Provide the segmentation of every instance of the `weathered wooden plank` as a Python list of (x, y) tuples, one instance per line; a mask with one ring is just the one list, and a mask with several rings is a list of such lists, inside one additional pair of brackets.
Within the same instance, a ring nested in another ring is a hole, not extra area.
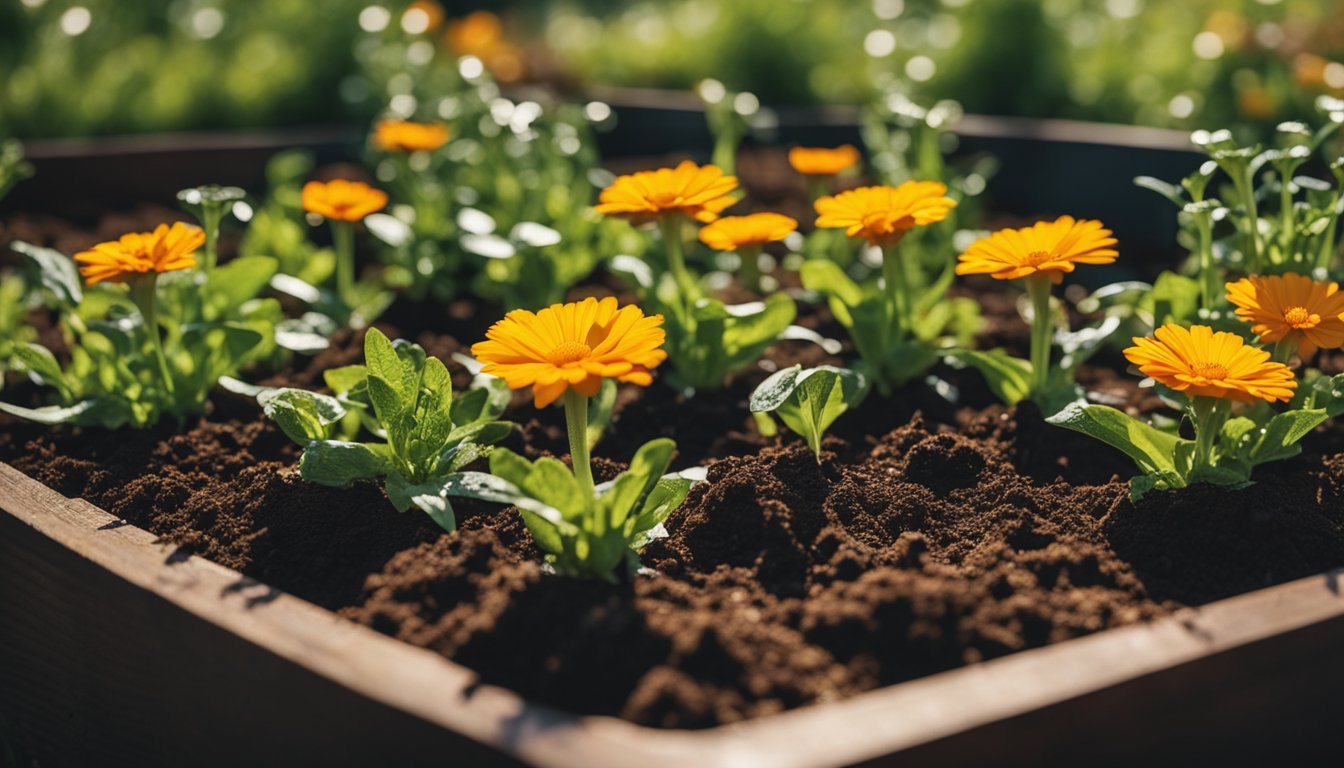
[(540, 766), (769, 766), (779, 768), (857, 764), (1122, 764), (1154, 754), (1247, 757), (1274, 745), (1273, 757), (1310, 756), (1338, 717), (1332, 704), (1344, 683), (1344, 601), (1335, 572), (1241, 596), (1150, 624), (1123, 628), (882, 689), (841, 701), (704, 732), (658, 731), (607, 718), (570, 716), (475, 681), (470, 671), (423, 649), (408, 646), (202, 559), (175, 557), (172, 549), (87, 503), (69, 500), (0, 463), (0, 659), (0, 713), (43, 765), (229, 763), (245, 761), (489, 765), (520, 761)]

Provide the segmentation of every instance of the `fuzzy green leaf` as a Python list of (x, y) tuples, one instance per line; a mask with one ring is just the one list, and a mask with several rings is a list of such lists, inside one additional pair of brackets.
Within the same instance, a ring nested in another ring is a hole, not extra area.
[(1179, 446), (1190, 446), (1192, 442), (1159, 430), (1116, 409), (1102, 405), (1075, 403), (1046, 419), (1049, 423), (1086, 434), (1122, 451), (1133, 460), (1144, 473), (1165, 474), (1176, 473), (1175, 455)]
[(358, 480), (374, 479), (388, 474), (392, 468), (391, 454), (387, 446), (383, 444), (324, 440), (310, 442), (305, 449), (300, 461), (300, 473), (304, 479), (318, 484), (336, 487), (346, 487)]

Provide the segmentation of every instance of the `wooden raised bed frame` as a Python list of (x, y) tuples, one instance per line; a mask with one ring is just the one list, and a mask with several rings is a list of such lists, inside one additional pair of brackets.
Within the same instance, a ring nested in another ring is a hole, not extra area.
[(1344, 684), (1344, 606), (1337, 571), (1235, 597), (1151, 623), (1116, 629), (823, 704), (704, 731), (659, 731), (607, 717), (580, 717), (530, 703), (509, 691), (476, 682), (471, 671), (431, 652), (397, 641), (204, 559), (186, 555), (82, 500), (70, 500), (0, 462), (0, 739), (39, 765), (510, 765), (667, 768), (809, 767), (842, 765), (1123, 764), (1156, 757), (1164, 764), (1182, 756), (1241, 763), (1254, 758), (1337, 758), (1339, 703)]

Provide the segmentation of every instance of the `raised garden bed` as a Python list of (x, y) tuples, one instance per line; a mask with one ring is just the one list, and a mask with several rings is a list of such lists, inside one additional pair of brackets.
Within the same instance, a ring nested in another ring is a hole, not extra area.
[[(0, 736), (43, 764), (144, 763), (288, 761), (570, 765), (793, 765), (1131, 762), (1156, 755), (1206, 759), (1321, 758), (1344, 665), (1330, 650), (1344, 637), (1344, 602), (1335, 583), (1344, 557), (1338, 428), (1311, 436), (1304, 453), (1235, 495), (1200, 487), (1129, 502), (1123, 456), (1043, 422), (1030, 407), (998, 407), (973, 373), (939, 369), (963, 394), (957, 406), (915, 384), (838, 421), (820, 464), (796, 441), (761, 437), (743, 405), (771, 368), (836, 361), (814, 345), (784, 342), (721, 394), (685, 401), (660, 386), (627, 393), (597, 454), (608, 474), (650, 436), (676, 437), (679, 467), (707, 463), (710, 472), (643, 557), (662, 576), (614, 586), (546, 577), (522, 524), (488, 504), (458, 504), (461, 532), (447, 536), (418, 515), (398, 515), (373, 485), (339, 492), (302, 483), (292, 468), (298, 452), (250, 401), (220, 392), (208, 419), (133, 433), (41, 429), (5, 418), (0, 436), (0, 628)], [(480, 338), (499, 310), (465, 301), (447, 307), (395, 306), (381, 324), (444, 359)], [(561, 416), (518, 407), (511, 413), (524, 427), (508, 445), (527, 456), (566, 453)], [(1081, 382), (1114, 402), (1146, 410), (1154, 405), (1113, 354), (1082, 370)], [(283, 370), (267, 383), (316, 387), (321, 370), (360, 359), (359, 335), (343, 333), (328, 351)], [(1023, 350), (1027, 333), (1007, 297), (970, 284), (991, 322), (981, 341)], [(814, 310), (799, 322), (835, 336), (829, 313)], [(610, 293), (613, 283), (579, 286), (575, 295)]]

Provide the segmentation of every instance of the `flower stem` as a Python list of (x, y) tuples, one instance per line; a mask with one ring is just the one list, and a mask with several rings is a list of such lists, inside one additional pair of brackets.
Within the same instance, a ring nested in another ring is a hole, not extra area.
[(762, 276), (760, 266), (761, 246), (745, 246), (739, 250), (738, 254), (741, 261), (739, 276), (742, 286), (754, 291), (760, 291)]
[(1027, 278), (1026, 283), (1033, 311), (1030, 348), (1031, 376), (1031, 389), (1034, 394), (1041, 394), (1046, 388), (1049, 380), (1051, 343), (1053, 326), (1050, 304), (1051, 288), (1050, 278), (1038, 273)]
[(1292, 255), (1291, 251), (1294, 233), (1294, 218), (1293, 201), (1289, 174), (1280, 172), (1281, 210), (1281, 240), (1282, 258), (1286, 260), (1290, 259)]
[(1275, 343), (1272, 349), (1271, 356), (1272, 361), (1281, 363), (1286, 365), (1296, 351), (1298, 338), (1295, 334), (1289, 334)]
[(158, 325), (155, 292), (157, 274), (151, 272), (130, 279), (130, 297), (141, 313), (146, 332), (150, 340), (164, 388), (170, 399), (174, 394), (174, 385), (163, 348)]
[(1261, 274), (1263, 270), (1259, 229), (1258, 209), (1254, 192), (1254, 180), (1248, 164), (1238, 176), (1234, 178), (1234, 185), (1238, 190), (1246, 207), (1248, 252), (1250, 274)]
[(336, 261), (337, 295), (347, 308), (353, 308), (352, 298), (355, 272), (353, 238), (353, 222), (337, 220), (331, 221)]
[(909, 285), (908, 274), (897, 253), (897, 245), (883, 246), (882, 268), (889, 309), (889, 314), (893, 321), (891, 325), (898, 329), (897, 339), (904, 338), (913, 333), (915, 314)]
[(686, 267), (684, 255), (684, 248), (681, 236), (681, 220), (674, 214), (668, 214), (659, 219), (666, 251), (668, 266), (683, 296), (683, 300), (689, 304), (697, 295), (696, 281), (692, 277)]
[(564, 404), (573, 473), (581, 488), (589, 498), (594, 495), (594, 485), (588, 441), (588, 399), (572, 388), (567, 390), (564, 396)]
[(203, 271), (207, 274), (211, 273), (217, 264), (218, 252), (217, 244), (220, 225), (223, 217), (223, 207), (221, 203), (213, 201), (205, 201), (202, 205), (202, 222), (205, 234)]
[(1201, 293), (1201, 305), (1205, 312), (1211, 315), (1219, 296), (1220, 282), (1220, 277), (1213, 262), (1212, 229), (1212, 223), (1211, 214), (1204, 212), (1196, 214), (1196, 221), (1198, 232)]
[(1191, 399), (1190, 411), (1195, 430), (1196, 446), (1192, 468), (1214, 468), (1213, 446), (1229, 414), (1229, 407), (1226, 400), (1207, 396), (1196, 396)]

